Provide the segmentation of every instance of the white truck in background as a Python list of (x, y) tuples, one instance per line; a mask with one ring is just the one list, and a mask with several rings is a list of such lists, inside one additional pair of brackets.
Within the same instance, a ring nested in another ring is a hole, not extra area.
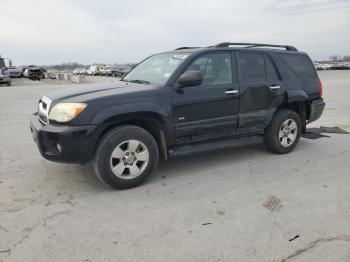
[(101, 71), (102, 65), (92, 65), (86, 70), (86, 74), (89, 75), (95, 76), (96, 75), (100, 75), (101, 73)]

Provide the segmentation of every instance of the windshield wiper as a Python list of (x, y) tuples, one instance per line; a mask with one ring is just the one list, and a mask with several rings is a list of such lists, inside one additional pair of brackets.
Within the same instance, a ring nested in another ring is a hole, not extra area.
[(144, 84), (148, 84), (147, 85), (151, 83), (145, 80), (142, 80), (136, 79), (134, 80), (123, 80), (129, 82)]

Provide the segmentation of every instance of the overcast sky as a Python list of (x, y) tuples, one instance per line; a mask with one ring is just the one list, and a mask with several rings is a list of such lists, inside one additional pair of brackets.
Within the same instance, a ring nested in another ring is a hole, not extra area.
[(225, 41), (240, 42), (256, 42), (294, 45), (299, 49), (307, 52), (315, 59), (323, 59), (335, 54), (350, 55), (350, 0), (210, 0), (149, 0), (145, 1), (133, 0), (0, 0), (0, 56), (13, 58), (14, 64), (50, 64), (73, 61), (87, 64), (97, 62), (112, 63), (136, 62), (153, 53), (173, 49), (180, 46), (206, 46)]

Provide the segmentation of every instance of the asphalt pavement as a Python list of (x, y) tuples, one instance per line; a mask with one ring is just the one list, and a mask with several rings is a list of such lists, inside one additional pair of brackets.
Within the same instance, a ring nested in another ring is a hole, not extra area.
[[(267, 152), (262, 145), (235, 148), (222, 151), (177, 158), (161, 162), (158, 170), (143, 186), (123, 191), (113, 190), (100, 182), (93, 173), (89, 165), (84, 166), (49, 162), (41, 157), (33, 141), (29, 128), (29, 116), (36, 110), (38, 98), (44, 93), (66, 87), (68, 83), (46, 80), (39, 83), (24, 79), (16, 79), (12, 87), (0, 86), (0, 261), (46, 261), (83, 261), (87, 262), (104, 261), (153, 261), (231, 261), (300, 261), (337, 262), (350, 260), (350, 134), (333, 134), (317, 139), (302, 138), (295, 151), (287, 155), (277, 155)], [(350, 71), (325, 71), (319, 73), (324, 85), (324, 98), (327, 104), (323, 117), (310, 127), (336, 126), (350, 132)], [(112, 78), (95, 78), (90, 82), (113, 81)]]

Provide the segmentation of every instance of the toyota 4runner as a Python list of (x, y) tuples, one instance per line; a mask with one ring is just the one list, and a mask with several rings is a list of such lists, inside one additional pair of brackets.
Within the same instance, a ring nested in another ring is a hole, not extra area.
[(298, 143), (301, 133), (306, 132), (306, 124), (316, 120), (321, 116), (325, 105), (322, 98), (322, 86), (312, 62), (308, 55), (290, 46), (243, 43), (221, 43), (214, 46), (204, 48), (182, 47), (169, 52), (152, 55), (140, 63), (120, 81), (108, 84), (88, 85), (49, 93), (41, 97), (38, 107), (38, 111), (31, 116), (30, 128), (40, 152), (44, 158), (54, 161), (84, 163), (92, 162), (95, 173), (108, 185), (118, 188), (130, 188), (141, 184), (157, 167), (159, 158), (167, 158), (215, 149), (220, 149), (237, 145), (253, 143), (263, 139), (267, 149), (275, 153), (282, 154), (292, 151)]

